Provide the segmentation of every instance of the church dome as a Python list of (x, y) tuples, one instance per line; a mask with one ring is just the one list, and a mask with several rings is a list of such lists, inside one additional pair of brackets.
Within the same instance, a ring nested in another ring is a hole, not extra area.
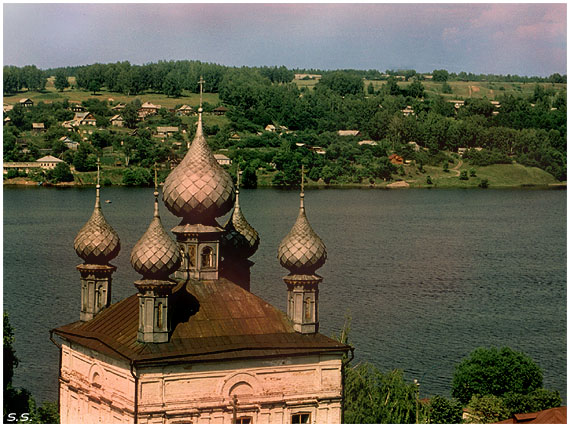
[(280, 244), (278, 251), (278, 257), (282, 266), (286, 268), (293, 274), (312, 274), (325, 263), (327, 255), (325, 245), (318, 235), (314, 232), (307, 219), (304, 207), (304, 194), (301, 192), (301, 204), (299, 214), (295, 223), (290, 231)]
[(181, 260), (179, 248), (173, 240), (164, 229), (161, 222), (158, 210), (158, 192), (154, 191), (155, 199), (154, 215), (149, 227), (133, 248), (130, 260), (134, 269), (146, 279), (165, 279), (179, 267)]
[(100, 186), (97, 184), (95, 207), (91, 217), (87, 222), (80, 230), (74, 240), (74, 247), (78, 256), (83, 259), (86, 264), (93, 264), (104, 265), (117, 256), (120, 250), (120, 242), (118, 234), (115, 231), (106, 221), (101, 210), (99, 190)]
[(224, 227), (226, 231), (221, 242), (224, 256), (227, 252), (228, 255), (243, 258), (249, 258), (257, 251), (259, 244), (259, 236), (256, 230), (248, 223), (241, 210), (239, 203), (239, 189), (236, 189), (236, 197), (234, 210)]
[(194, 224), (212, 224), (216, 218), (224, 215), (231, 209), (234, 199), (234, 188), (232, 180), (228, 173), (218, 164), (211, 151), (203, 134), (201, 113), (200, 113), (197, 128), (196, 135), (186, 155), (182, 161), (170, 174), (165, 181), (163, 189), (163, 200), (167, 208), (175, 215), (183, 218), (183, 222)]

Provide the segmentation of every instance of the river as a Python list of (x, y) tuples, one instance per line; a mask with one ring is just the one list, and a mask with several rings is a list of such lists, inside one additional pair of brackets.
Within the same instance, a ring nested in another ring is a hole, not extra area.
[[(324, 278), (319, 293), (321, 332), (330, 335), (340, 332), (346, 315), (353, 318), (349, 337), (355, 348), (355, 363), (370, 361), (384, 371), (398, 368), (404, 370), (407, 380), (420, 379), (422, 397), (436, 394), (449, 395), (454, 366), (479, 346), (509, 346), (530, 355), (544, 371), (544, 387), (559, 390), (566, 400), (566, 309), (566, 190), (434, 190), (316, 189), (306, 191), (306, 210), (310, 223), (328, 247), (328, 260), (318, 272)], [(28, 388), (38, 401), (57, 400), (58, 349), (49, 341), (49, 329), (79, 319), (80, 277), (75, 267), (81, 262), (73, 250), (73, 239), (93, 210), (95, 188), (26, 188), (5, 186), (4, 191), (4, 309), (8, 311), (16, 336), (15, 348), (20, 362), (14, 378), (15, 385)], [(259, 231), (261, 242), (253, 260), (251, 291), (284, 311), (287, 289), (281, 278), (287, 274), (277, 260), (277, 247), (297, 218), (299, 192), (271, 189), (241, 190), (240, 201), (245, 217)], [(129, 264), (130, 251), (151, 221), (153, 206), (152, 188), (102, 188), (102, 199), (113, 201), (103, 205), (104, 215), (120, 236), (122, 250), (112, 263), (119, 268), (113, 277), (113, 303), (136, 292), (133, 282), (140, 277)], [(174, 227), (179, 221), (160, 203), (161, 216), (167, 229)]]

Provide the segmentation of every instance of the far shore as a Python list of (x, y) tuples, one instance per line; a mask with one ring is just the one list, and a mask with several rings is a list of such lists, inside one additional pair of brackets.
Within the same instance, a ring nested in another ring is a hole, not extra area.
[[(343, 184), (329, 184), (310, 182), (305, 184), (305, 188), (325, 188), (348, 189), (352, 188), (359, 189), (365, 188), (374, 189), (392, 190), (411, 189), (476, 189), (480, 187), (466, 186), (426, 185), (419, 185), (414, 182), (409, 183), (405, 181), (394, 181), (392, 182), (384, 182), (376, 184), (353, 183)], [(2, 183), (6, 186), (39, 187), (39, 186), (52, 187), (94, 187), (94, 184), (83, 184), (76, 182), (63, 182), (55, 184), (47, 183), (40, 183), (24, 178), (14, 178), (10, 179), (5, 179)], [(489, 185), (488, 189), (505, 189), (509, 188), (532, 189), (566, 189), (567, 184), (565, 180), (564, 182), (545, 184), (522, 183), (515, 185), (496, 185), (498, 186)], [(280, 188), (274, 186), (266, 185), (258, 185), (258, 188)], [(108, 185), (108, 187), (124, 187), (124, 185)]]

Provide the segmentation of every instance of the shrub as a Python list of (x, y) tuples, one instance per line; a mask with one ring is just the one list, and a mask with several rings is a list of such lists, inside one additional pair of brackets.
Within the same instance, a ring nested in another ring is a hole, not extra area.
[(47, 172), (47, 176), (49, 180), (56, 183), (63, 182), (70, 182), (74, 180), (74, 177), (72, 173), (68, 164), (64, 162), (58, 163), (54, 169)]
[(459, 179), (462, 180), (468, 180), (467, 171), (463, 170), (465, 171), (461, 171), (460, 174)]
[(482, 179), (478, 186), (481, 188), (488, 188), (489, 184), (489, 183), (488, 179)]
[(432, 185), (433, 183), (431, 176), (428, 175), (426, 178), (426, 182), (428, 185)]

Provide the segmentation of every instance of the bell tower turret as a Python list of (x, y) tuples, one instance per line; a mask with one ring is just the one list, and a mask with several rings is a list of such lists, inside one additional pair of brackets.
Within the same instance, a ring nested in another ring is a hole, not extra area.
[(318, 332), (319, 327), (318, 306), (318, 286), (323, 278), (314, 272), (325, 263), (327, 255), (325, 246), (321, 239), (312, 229), (305, 214), (304, 201), (304, 167), (302, 173), (300, 200), (300, 210), (296, 221), (288, 235), (282, 241), (278, 250), (278, 257), (281, 265), (289, 270), (290, 274), (283, 278), (288, 290), (287, 299), (287, 316), (292, 321), (294, 329), (298, 332), (307, 334)]
[[(231, 209), (234, 199), (234, 187), (231, 177), (217, 162), (212, 153), (204, 136), (202, 124), (202, 105), (200, 105), (196, 134), (190, 147), (182, 162), (168, 175), (163, 188), (163, 200), (166, 206), (174, 215), (182, 218), (181, 223), (172, 230), (176, 237), (183, 259), (175, 276), (179, 280), (195, 279), (202, 280), (218, 280), (220, 265), (220, 242), (224, 229), (216, 222), (216, 218), (224, 215)], [(203, 81), (201, 78), (200, 82), (201, 94)]]
[(100, 198), (100, 163), (98, 159), (97, 166), (97, 178), (95, 207), (91, 217), (88, 221), (80, 230), (74, 240), (74, 247), (77, 255), (85, 261), (77, 267), (81, 275), (81, 300), (80, 321), (86, 321), (91, 320), (103, 309), (109, 306), (111, 301), (111, 292), (112, 274), (117, 268), (108, 262), (119, 254), (120, 242), (118, 235), (106, 221), (101, 209)]
[(176, 283), (168, 276), (178, 269), (180, 262), (180, 253), (176, 244), (163, 228), (159, 215), (158, 204), (158, 195), (156, 171), (155, 166), (154, 216), (147, 230), (135, 245), (131, 253), (131, 263), (134, 269), (144, 277), (134, 283), (138, 290), (139, 306), (139, 318), (138, 341), (146, 343), (163, 343), (169, 340), (171, 311), (169, 305), (169, 297)]

